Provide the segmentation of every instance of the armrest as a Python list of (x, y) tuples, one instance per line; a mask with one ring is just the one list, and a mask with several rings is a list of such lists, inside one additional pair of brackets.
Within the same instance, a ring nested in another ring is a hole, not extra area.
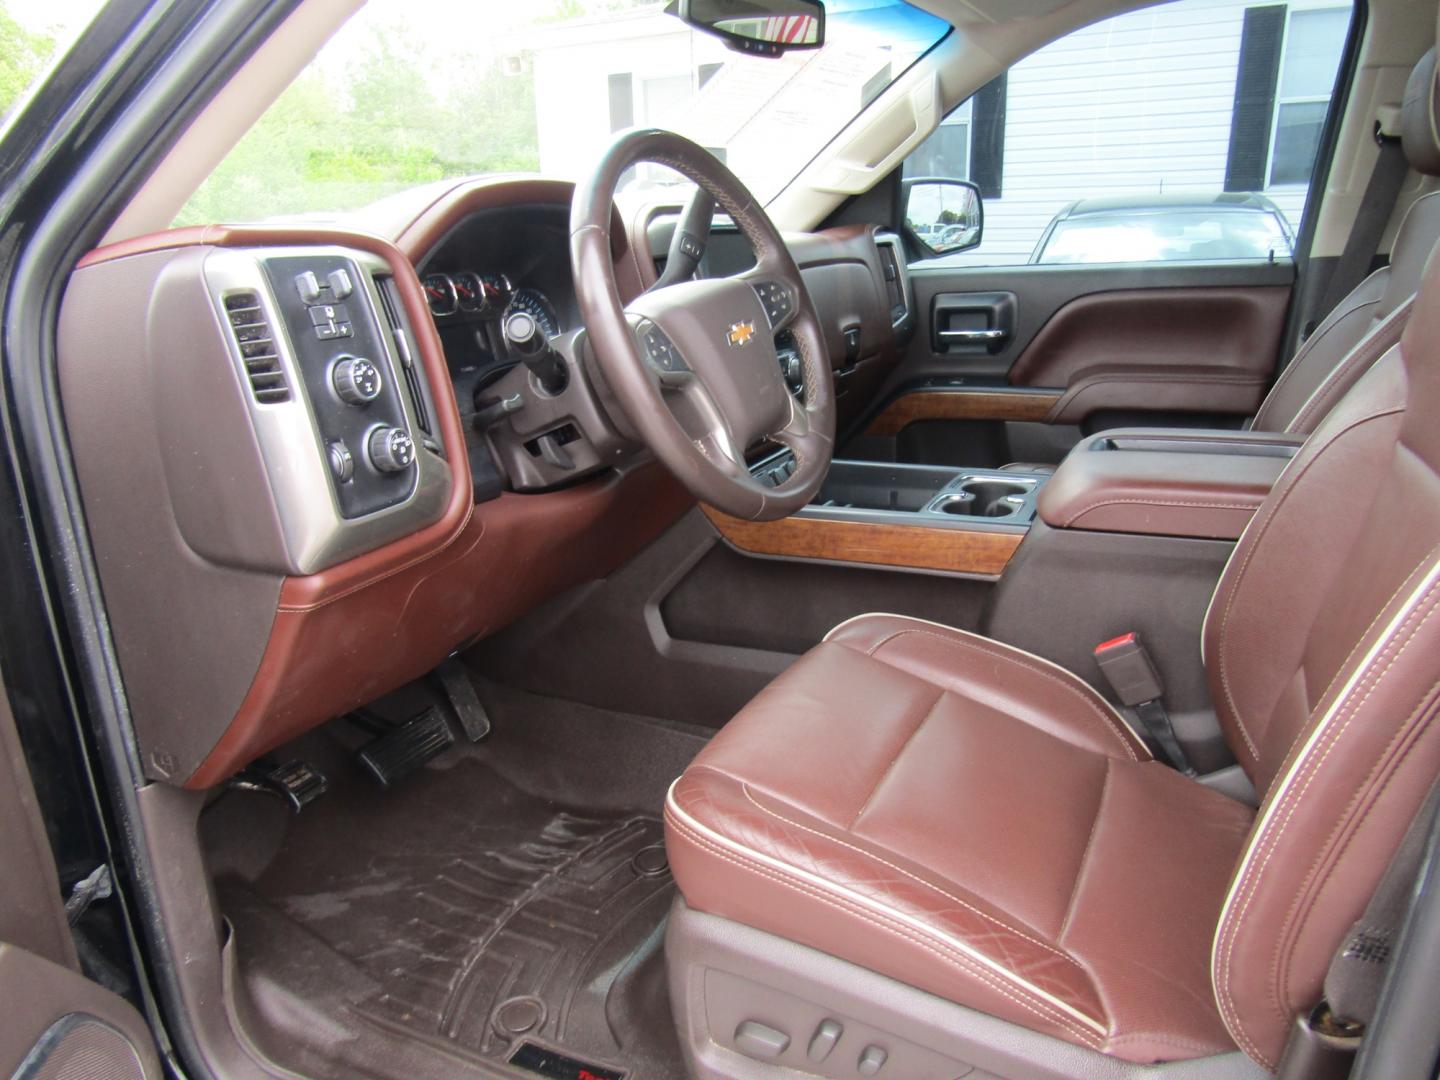
[(1041, 519), (1054, 528), (1220, 539), (1237, 539), (1298, 447), (1299, 439), (1262, 432), (1205, 432), (1163, 429), (1117, 429), (1089, 438), (1074, 449), (1040, 491), (1036, 508)]

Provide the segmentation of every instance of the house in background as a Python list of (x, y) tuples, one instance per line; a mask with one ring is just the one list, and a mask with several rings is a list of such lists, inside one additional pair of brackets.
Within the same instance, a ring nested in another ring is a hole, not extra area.
[(980, 248), (945, 258), (951, 265), (1025, 263), (1052, 216), (1077, 198), (1250, 191), (1267, 196), (1298, 230), (1314, 160), (1351, 17), (1351, 7), (1333, 4), (1257, 4), (1234, 0), (1181, 0), (1175, 3), (1115, 17), (1076, 32), (1024, 59), (951, 113), (905, 164), (906, 175), (972, 179), (985, 197), (985, 238)]
[[(541, 172), (561, 176), (583, 176), (603, 152), (611, 133), (634, 125), (674, 129), (713, 151), (730, 165), (764, 201), (790, 181), (831, 137), (936, 39), (935, 18), (885, 0), (832, 0), (827, 5), (827, 45), (822, 51), (794, 51), (774, 60), (738, 56), (716, 38), (693, 31), (663, 11), (664, 4), (643, 7), (626, 17), (583, 18), (557, 22), (513, 43), (532, 63)], [(672, 179), (658, 169), (645, 169), (640, 182), (660, 185)]]
[[(984, 241), (978, 249), (944, 257), (948, 264), (1025, 263), (1052, 216), (1078, 198), (1255, 191), (1271, 199), (1297, 229), (1307, 199), (1309, 179), (1351, 17), (1350, 5), (1321, 0), (1277, 4), (1238, 0), (1178, 0), (1082, 28), (1025, 59), (953, 111), (906, 163), (906, 175), (971, 179), (985, 195)], [(844, 48), (792, 53), (777, 61), (738, 60), (716, 40), (693, 33), (656, 5), (623, 19), (558, 22), (524, 45), (532, 51), (541, 169), (559, 175), (582, 175), (604, 148), (607, 133), (637, 124), (673, 128), (713, 149), (743, 175), (764, 201), (801, 170), (835, 128), (865, 103), (909, 58), (844, 34), (846, 8), (865, 9), (865, 0), (831, 3), (830, 39)], [(747, 120), (762, 110), (791, 119), (786, 139), (764, 143), (750, 135)], [(660, 169), (641, 174), (641, 183), (664, 183)]]

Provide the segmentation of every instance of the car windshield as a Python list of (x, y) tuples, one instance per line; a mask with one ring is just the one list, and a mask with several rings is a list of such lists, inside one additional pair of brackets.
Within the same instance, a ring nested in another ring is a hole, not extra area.
[(1188, 209), (1136, 210), (1083, 214), (1058, 221), (1034, 261), (1043, 264), (1268, 259), (1289, 258), (1292, 247), (1277, 213), (1261, 209), (1217, 211), (1212, 207)]
[[(410, 186), (478, 174), (533, 171), (573, 181), (592, 168), (614, 132), (634, 125), (675, 129), (711, 150), (733, 169), (762, 202), (770, 200), (860, 111), (950, 29), (945, 22), (898, 0), (833, 0), (827, 6), (826, 44), (773, 59), (739, 55), (715, 37), (693, 31), (658, 4), (612, 0), (559, 0), (533, 5), (504, 0), (372, 0), (329, 43), (192, 197), (176, 224), (344, 213)], [(641, 166), (621, 182), (626, 196), (639, 196), (682, 185), (677, 175), (658, 166)]]

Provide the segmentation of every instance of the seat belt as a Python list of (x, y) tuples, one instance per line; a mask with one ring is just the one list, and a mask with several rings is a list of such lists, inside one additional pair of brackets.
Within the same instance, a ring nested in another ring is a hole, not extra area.
[(1158, 672), (1137, 634), (1132, 631), (1109, 640), (1095, 647), (1093, 653), (1101, 672), (1122, 704), (1131, 708), (1145, 729), (1151, 751), (1184, 775), (1191, 777), (1198, 775), (1176, 735), (1163, 701), (1163, 686)]
[(1379, 153), (1359, 206), (1354, 224), (1328, 284), (1317, 322), (1322, 321), (1369, 273), (1386, 225), (1391, 217), (1408, 171), (1408, 164), (1399, 135), (1384, 134), (1381, 123), (1377, 121), (1375, 137), (1379, 147)]
[(1296, 1019), (1277, 1073), (1277, 1080), (1325, 1080), (1347, 1076), (1365, 1032), (1372, 1023), (1421, 868), (1431, 829), (1440, 808), (1440, 777), (1436, 778), (1422, 807), (1409, 826), (1361, 916), (1349, 929), (1332, 959), (1324, 980), (1324, 1000), (1306, 1016)]

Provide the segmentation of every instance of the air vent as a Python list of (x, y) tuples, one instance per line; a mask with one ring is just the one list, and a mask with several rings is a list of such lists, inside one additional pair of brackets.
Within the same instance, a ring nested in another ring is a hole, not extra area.
[(897, 251), (898, 243), (893, 237), (878, 237), (877, 243), (890, 309), (892, 324), (897, 325), (905, 320), (909, 313), (906, 300), (906, 293)]
[(240, 292), (227, 295), (224, 300), (226, 315), (242, 357), (255, 400), (263, 405), (290, 401), (290, 391), (280, 362), (275, 337), (255, 292)]
[(429, 437), (434, 434), (424, 392), (415, 367), (404, 323), (401, 318), (394, 280), (388, 276), (376, 276), (375, 280), (387, 321), (398, 353), (401, 359), (404, 377), (418, 427)]

